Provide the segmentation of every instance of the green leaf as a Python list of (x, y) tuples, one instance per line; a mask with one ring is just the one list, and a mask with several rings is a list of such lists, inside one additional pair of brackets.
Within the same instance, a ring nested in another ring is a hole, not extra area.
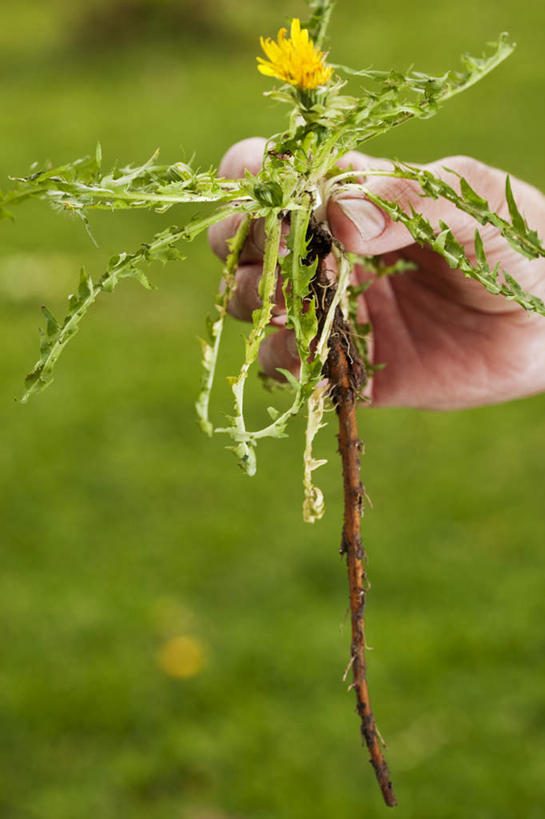
[(264, 206), (269, 208), (282, 207), (284, 202), (284, 198), (282, 186), (278, 182), (272, 181), (261, 183), (256, 183), (254, 186), (254, 195), (258, 202)]
[(443, 103), (474, 85), (504, 61), (513, 51), (514, 45), (509, 43), (506, 34), (501, 34), (497, 41), (490, 44), (493, 53), (479, 58), (466, 56), (462, 57), (463, 71), (451, 70), (440, 76), (435, 77), (411, 70), (404, 73), (398, 71), (356, 70), (338, 64), (334, 66), (339, 72), (369, 80), (369, 84), (363, 88), (360, 98), (336, 94), (336, 98), (329, 101), (324, 111), (316, 110), (314, 115), (307, 115), (307, 120), (336, 130), (331, 139), (343, 153), (414, 118), (426, 119), (436, 114)]
[(517, 207), (513, 194), (509, 174), (506, 178), (505, 190), (506, 194), (506, 199), (512, 224), (514, 228), (522, 234), (526, 233), (528, 229), (526, 222)]
[(461, 193), (466, 202), (481, 211), (489, 211), (490, 209), (487, 200), (479, 196), (472, 188), (464, 177), (460, 177)]
[(472, 263), (448, 226), (444, 222), (440, 223), (441, 230), (436, 236), (430, 223), (421, 215), (412, 210), (409, 214), (400, 209), (398, 204), (385, 199), (366, 189), (366, 197), (388, 213), (393, 220), (404, 224), (416, 241), (423, 245), (428, 245), (445, 259), (451, 268), (460, 270), (465, 276), (476, 280), (494, 295), (501, 295), (507, 299), (518, 303), (526, 310), (545, 316), (545, 306), (540, 298), (525, 291), (508, 272), (502, 271), (505, 283), (500, 285), (497, 267), (492, 271), (487, 261), (482, 240), (477, 231), (475, 235), (476, 264)]
[(205, 433), (210, 436), (215, 431), (209, 417), (209, 409), (210, 397), (214, 381), (223, 328), (229, 302), (233, 294), (236, 284), (236, 273), (241, 253), (250, 230), (250, 219), (247, 215), (242, 221), (236, 233), (228, 242), (230, 251), (225, 262), (222, 278), (223, 290), (220, 288), (216, 297), (215, 307), (218, 315), (215, 319), (208, 317), (206, 322), (207, 334), (210, 344), (202, 341), (202, 361), (201, 388), (196, 403), (198, 422)]
[(55, 337), (58, 333), (59, 329), (59, 325), (56, 319), (46, 306), (42, 306), (42, 312), (46, 319), (46, 328), (45, 332), (48, 339)]
[(12, 178), (16, 183), (14, 190), (0, 195), (0, 211), (33, 198), (44, 199), (54, 206), (63, 210), (69, 209), (82, 220), (86, 230), (90, 233), (86, 212), (90, 209), (150, 209), (163, 212), (176, 205), (187, 203), (211, 202), (225, 205), (244, 196), (246, 192), (242, 190), (242, 180), (222, 180), (213, 169), (201, 171), (187, 164), (163, 165), (156, 162), (158, 151), (142, 165), (114, 168), (109, 173), (101, 175), (102, 151), (99, 144), (93, 157), (85, 157), (52, 169), (36, 171), (25, 177)]
[[(490, 209), (486, 200), (473, 190), (462, 176), (449, 168), (444, 169), (460, 178), (461, 192), (457, 192), (446, 182), (427, 169), (414, 167), (406, 163), (395, 163), (392, 171), (380, 170), (375, 171), (371, 169), (365, 173), (369, 176), (388, 176), (405, 179), (416, 182), (419, 186), (423, 196), (435, 199), (442, 197), (473, 218), (481, 225), (492, 224), (516, 251), (529, 258), (545, 257), (545, 248), (536, 231), (529, 228), (519, 211), (514, 200), (509, 179), (506, 179), (506, 197), (512, 222), (507, 221)], [(424, 241), (433, 241), (431, 228), (420, 221), (421, 237)], [(349, 187), (352, 192), (357, 191), (365, 193), (365, 186), (351, 183)], [(400, 208), (392, 203), (393, 213), (401, 214)], [(413, 209), (413, 217), (418, 220), (417, 212)], [(425, 235), (427, 231), (429, 239)]]
[[(132, 253), (121, 253), (111, 258), (107, 270), (98, 283), (94, 283), (86, 271), (82, 267), (77, 294), (69, 296), (68, 311), (63, 321), (59, 323), (48, 309), (44, 307), (43, 312), (46, 318), (46, 326), (41, 335), (40, 356), (26, 380), (28, 386), (21, 402), (26, 403), (33, 394), (44, 388), (52, 381), (54, 368), (66, 344), (78, 331), (80, 322), (102, 292), (112, 292), (121, 279), (132, 278), (149, 289), (150, 286), (143, 268), (155, 261), (166, 261), (169, 257), (166, 251), (188, 237), (188, 226), (180, 227), (173, 226), (156, 234), (150, 242), (142, 244), (138, 250)], [(192, 222), (190, 235), (203, 230), (215, 221), (219, 221), (225, 212), (220, 210), (197, 222)]]
[(303, 27), (309, 30), (310, 37), (319, 48), (323, 47), (330, 19), (334, 6), (333, 0), (307, 0), (311, 13), (311, 17), (307, 22), (303, 23)]
[(478, 230), (475, 230), (474, 245), (476, 258), (479, 265), (482, 269), (488, 269), (488, 265), (486, 257), (483, 243), (482, 238)]
[(277, 371), (284, 376), (286, 380), (295, 391), (299, 391), (299, 382), (291, 372), (285, 368), (277, 367)]
[(322, 518), (325, 510), (325, 506), (323, 492), (314, 484), (312, 472), (328, 462), (324, 459), (316, 459), (313, 455), (313, 445), (317, 434), (326, 424), (322, 423), (328, 386), (323, 386), (317, 386), (307, 400), (307, 423), (305, 435), (305, 447), (303, 459), (304, 467), (303, 485), (304, 489), (303, 516), (305, 522), (313, 523)]

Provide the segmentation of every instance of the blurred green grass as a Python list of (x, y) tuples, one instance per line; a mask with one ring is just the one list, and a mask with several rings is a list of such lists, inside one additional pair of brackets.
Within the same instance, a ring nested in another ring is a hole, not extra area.
[[(347, 657), (345, 570), (338, 557), (341, 492), (333, 428), (320, 443), (331, 463), (319, 475), (329, 503), (325, 521), (309, 528), (300, 519), (302, 426), (296, 423), (289, 441), (263, 445), (256, 479), (239, 475), (231, 455), (198, 434), (192, 409), (198, 382), (198, 344), (219, 271), (203, 240), (190, 247), (187, 262), (154, 273), (160, 291), (150, 294), (128, 284), (98, 306), (65, 356), (52, 389), (25, 408), (13, 402), (36, 353), (39, 306), (44, 300), (59, 314), (82, 261), (97, 275), (112, 252), (130, 248), (180, 215), (93, 215), (98, 252), (73, 220), (32, 205), (2, 226), (0, 273), (2, 544), (0, 607), (3, 632), (0, 678), (0, 814), (3, 819), (167, 819), (356, 819), (385, 813), (358, 736), (352, 698), (340, 681)], [(404, 819), (539, 819), (545, 799), (545, 673), (543, 509), (545, 398), (461, 413), (361, 412), (367, 450), (363, 475), (375, 507), (364, 519), (372, 589), (369, 599), (370, 682), (379, 726), (389, 742), (389, 759)], [(24, 173), (33, 160), (61, 161), (89, 152), (100, 138), (107, 160), (141, 161), (159, 145), (166, 162), (197, 152), (201, 164), (214, 163), (234, 139), (278, 130), (283, 111), (260, 99), (265, 83), (254, 69), (255, 49), (247, 32), (274, 33), (284, 14), (304, 12), (301, 3), (229, 5), (228, 24), (208, 37), (180, 29), (179, 36), (80, 46), (73, 38), (85, 10), (83, 4), (22, 2), (1, 9), (0, 176)], [(542, 149), (545, 9), (532, 2), (434, 3), (339, 2), (332, 33), (335, 59), (358, 65), (415, 65), (438, 71), (507, 29), (520, 46), (508, 63), (429, 122), (414, 123), (372, 145), (372, 151), (422, 161), (453, 153), (469, 153), (545, 187), (545, 156)], [(208, 661), (199, 676), (180, 680), (165, 677), (155, 659), (165, 641), (182, 633), (203, 643)], [(230, 325), (223, 372), (237, 365), (241, 327)], [(262, 412), (267, 401), (256, 383), (251, 390), (251, 412)]]

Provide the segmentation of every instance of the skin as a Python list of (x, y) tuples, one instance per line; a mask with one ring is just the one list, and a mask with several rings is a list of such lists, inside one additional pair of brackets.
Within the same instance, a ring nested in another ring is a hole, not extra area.
[[(478, 283), (449, 268), (439, 255), (414, 243), (408, 231), (361, 196), (328, 201), (325, 212), (330, 229), (349, 251), (364, 255), (382, 254), (387, 264), (401, 257), (416, 263), (416, 270), (375, 280), (359, 301), (360, 320), (373, 323), (371, 354), (373, 362), (387, 364), (370, 382), (367, 393), (373, 407), (400, 406), (439, 410), (451, 410), (499, 403), (545, 391), (545, 318), (527, 313), (517, 304), (487, 293)], [(446, 201), (419, 197), (419, 185), (404, 180), (369, 176), (364, 182), (369, 189), (409, 210), (411, 203), (438, 228), (440, 218), (448, 224), (470, 260), (474, 261), (473, 239), (476, 222)], [(506, 173), (466, 156), (454, 156), (423, 165), (455, 187), (457, 178), (445, 170), (445, 166), (458, 172), (501, 216), (509, 218), (504, 194)], [(545, 300), (545, 259), (529, 260), (514, 251), (493, 226), (479, 227), (491, 268), (498, 262), (526, 289)], [(264, 240), (262, 223), (255, 221), (237, 273), (237, 289), (229, 309), (233, 316), (248, 321), (259, 301), (257, 292)], [(279, 286), (272, 324), (278, 328), (263, 344), (260, 355), (261, 366), (270, 376), (279, 377), (276, 368), (283, 367), (297, 374), (299, 364), (292, 332), (282, 328), (285, 318)], [(254, 137), (231, 146), (221, 162), (220, 174), (228, 178), (240, 178), (246, 169), (255, 174), (261, 166), (264, 140)], [(527, 183), (512, 177), (512, 189), (520, 211), (541, 237), (545, 237), (545, 196)], [(237, 230), (236, 216), (210, 229), (210, 246), (223, 259), (227, 253), (226, 240)], [(338, 163), (360, 170), (391, 168), (390, 162), (352, 151)], [(355, 270), (359, 282), (371, 276), (361, 268)]]

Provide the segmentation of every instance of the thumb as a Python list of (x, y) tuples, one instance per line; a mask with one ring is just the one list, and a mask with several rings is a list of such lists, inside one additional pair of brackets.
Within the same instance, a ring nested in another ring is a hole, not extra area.
[[(353, 192), (343, 194), (341, 190), (329, 200), (327, 211), (328, 222), (333, 233), (343, 244), (348, 251), (364, 255), (380, 254), (400, 249), (415, 242), (405, 225), (393, 221), (390, 216), (366, 198), (363, 192), (359, 195)], [(441, 198), (436, 200), (423, 196), (418, 182), (409, 180), (385, 176), (372, 176), (371, 170), (390, 170), (394, 167), (390, 162), (354, 152), (345, 157), (345, 164), (362, 171), (363, 185), (372, 193), (391, 202), (397, 202), (405, 212), (410, 213), (412, 207), (419, 212), (439, 231), (439, 220), (445, 220), (460, 243), (472, 246), (475, 227), (475, 221), (450, 202)], [(459, 179), (445, 168), (450, 168), (463, 176), (477, 191), (493, 202), (503, 195), (505, 178), (502, 173), (469, 157), (455, 156), (441, 159), (427, 165), (414, 165), (426, 169), (445, 180), (455, 189), (459, 188)]]

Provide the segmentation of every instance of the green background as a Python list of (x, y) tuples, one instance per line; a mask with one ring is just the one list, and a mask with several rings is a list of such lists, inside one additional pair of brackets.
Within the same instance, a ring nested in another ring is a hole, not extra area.
[[(131, 282), (100, 302), (63, 358), (53, 387), (24, 408), (14, 401), (36, 356), (40, 303), (61, 314), (82, 262), (98, 277), (111, 256), (190, 214), (95, 213), (90, 220), (101, 249), (94, 249), (79, 223), (37, 203), (0, 226), (1, 518), (0, 816), (4, 819), (369, 819), (386, 814), (360, 741), (352, 696), (341, 681), (348, 654), (346, 571), (338, 556), (342, 493), (332, 425), (318, 447), (331, 463), (318, 474), (329, 504), (324, 521), (304, 526), (300, 514), (302, 425), (296, 421), (289, 440), (262, 445), (257, 478), (243, 477), (220, 440), (208, 441), (196, 429), (193, 406), (198, 384), (199, 336), (220, 272), (203, 239), (189, 247), (187, 262), (151, 272), (159, 292), (147, 293)], [(545, 396), (496, 407), (448, 414), (396, 410), (360, 411), (365, 446), (364, 479), (375, 508), (364, 517), (372, 587), (368, 602), (369, 679), (378, 724), (389, 745), (388, 757), (400, 804), (399, 819), (537, 819), (545, 814), (545, 567), (543, 507)], [(75, 2), (18, 0), (0, 10), (0, 178), (25, 173), (34, 160), (60, 162), (89, 153), (100, 138), (106, 161), (143, 162), (159, 145), (165, 163), (197, 154), (200, 165), (214, 164), (235, 139), (279, 130), (284, 112), (260, 96), (269, 83), (254, 70), (258, 34), (274, 34), (287, 13), (305, 15), (302, 3), (223, 0), (212, 2)], [(332, 27), (333, 59), (350, 65), (444, 70), (506, 29), (519, 44), (515, 55), (482, 84), (455, 99), (432, 121), (412, 123), (370, 146), (373, 152), (421, 162), (456, 153), (471, 154), (544, 188), (545, 5), (534, 1), (463, 0), (452, 4), (340, 0)], [(201, 673), (187, 680), (170, 679), (159, 668), (156, 655), (166, 640), (182, 633), (201, 642), (208, 658)], [(233, 372), (241, 350), (241, 325), (231, 323), (222, 372)], [(253, 384), (250, 411), (259, 414), (271, 399)]]

